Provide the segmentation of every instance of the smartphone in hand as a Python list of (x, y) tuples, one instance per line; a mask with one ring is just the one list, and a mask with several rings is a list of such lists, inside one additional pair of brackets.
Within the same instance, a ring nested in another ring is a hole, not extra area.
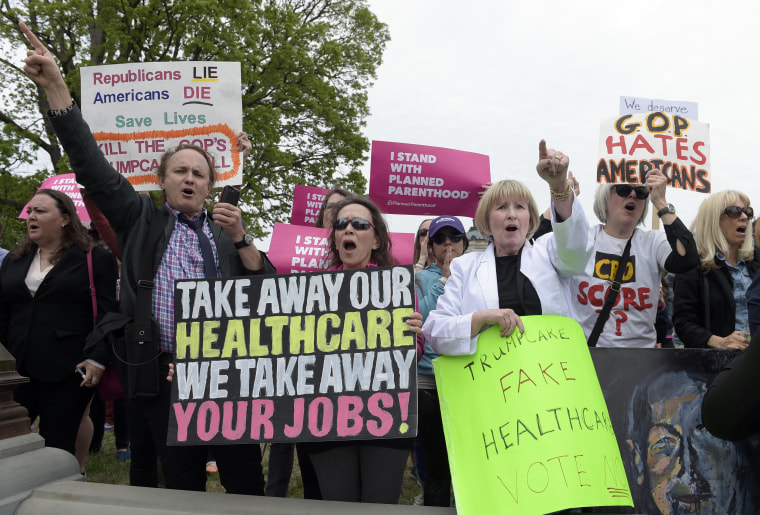
[(232, 205), (237, 206), (240, 196), (240, 192), (237, 188), (228, 185), (223, 187), (219, 200), (219, 202), (223, 203), (227, 203)]

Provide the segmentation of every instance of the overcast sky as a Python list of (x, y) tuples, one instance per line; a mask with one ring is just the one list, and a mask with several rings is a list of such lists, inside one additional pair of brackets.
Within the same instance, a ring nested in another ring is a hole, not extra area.
[[(597, 223), (590, 206), (596, 180), (600, 120), (618, 114), (621, 95), (699, 103), (699, 121), (709, 123), (712, 192), (731, 188), (745, 191), (760, 206), (760, 178), (757, 170), (760, 133), (753, 122), (760, 115), (757, 98), (760, 93), (757, 52), (760, 47), (760, 9), (755, 2), (690, 0), (615, 2), (577, 0), (573, 2), (535, 1), (370, 0), (370, 7), (392, 33), (376, 82), (369, 94), (371, 114), (364, 134), (370, 139), (447, 147), (490, 155), (492, 180), (515, 178), (528, 184), (541, 209), (550, 202), (546, 184), (535, 173), (538, 143), (541, 138), (570, 156), (570, 167), (581, 182), (581, 200), (591, 223)], [(688, 226), (706, 195), (668, 188), (667, 197)], [(409, 221), (423, 218), (389, 216), (392, 231), (409, 231)], [(369, 176), (369, 158), (364, 173)]]

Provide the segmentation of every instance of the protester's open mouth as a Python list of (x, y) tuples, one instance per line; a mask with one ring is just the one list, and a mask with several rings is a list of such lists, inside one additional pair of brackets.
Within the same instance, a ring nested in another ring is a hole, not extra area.
[(627, 211), (631, 212), (635, 211), (636, 207), (635, 203), (629, 203), (624, 206)]
[(182, 190), (184, 195), (191, 196), (195, 193), (194, 192), (192, 189), (187, 188)]
[(517, 231), (518, 230), (517, 226), (513, 225), (509, 225), (506, 227), (506, 231), (511, 232)]
[(737, 228), (737, 232), (742, 233), (740, 234), (745, 234), (746, 232), (747, 227), (745, 226), (741, 226)]
[(343, 242), (343, 249), (347, 251), (352, 251), (356, 249), (356, 243), (353, 241), (348, 240)]
[(39, 228), (40, 227), (36, 224), (30, 224), (28, 227), (29, 230), (34, 230)]

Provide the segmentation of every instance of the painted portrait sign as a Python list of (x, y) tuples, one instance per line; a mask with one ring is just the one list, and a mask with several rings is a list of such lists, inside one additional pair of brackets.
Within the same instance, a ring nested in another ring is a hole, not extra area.
[(180, 445), (347, 440), (410, 437), (417, 433), (416, 340), (405, 321), (414, 310), (413, 268), (400, 266), (319, 273), (176, 281), (175, 290), (176, 372), (173, 380), (168, 445)]
[[(670, 514), (735, 514), (756, 513), (760, 512), (760, 439), (756, 438), (734, 443), (715, 438), (702, 426), (701, 405), (707, 386), (724, 365), (736, 356), (736, 352), (707, 349), (623, 349), (593, 348), (591, 353), (607, 403), (633, 497), (634, 507), (624, 513)], [(599, 512), (609, 513), (610, 509), (598, 509)]]

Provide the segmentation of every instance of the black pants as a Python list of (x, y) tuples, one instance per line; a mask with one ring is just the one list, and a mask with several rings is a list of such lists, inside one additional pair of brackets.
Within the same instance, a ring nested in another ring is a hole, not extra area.
[(431, 389), (419, 389), (418, 394), (418, 404), (419, 414), (418, 419), (419, 431), (427, 463), (427, 476), (424, 482), (424, 498), (425, 506), (449, 507), (451, 503), (451, 479), (444, 433), (437, 390)]
[[(205, 468), (209, 446), (166, 446), (166, 440), (169, 421), (171, 384), (163, 379), (167, 374), (171, 355), (163, 353), (160, 359), (159, 373), (161, 378), (159, 395), (152, 398), (138, 398), (130, 401), (134, 423), (130, 428), (142, 442), (147, 447), (148, 433), (160, 459), (167, 489), (206, 491), (206, 473)], [(248, 444), (246, 445), (225, 445), (213, 446), (213, 452), (218, 466), (221, 484), (228, 493), (255, 495), (264, 495), (264, 482), (260, 444)], [(135, 449), (133, 440), (132, 464), (135, 459)], [(140, 466), (148, 465), (138, 457)]]
[[(127, 449), (129, 446), (129, 435), (127, 418), (126, 405), (124, 398), (112, 400), (113, 405), (115, 449)], [(90, 452), (98, 452), (101, 450), (104, 433), (104, 426), (106, 418), (106, 402), (102, 401), (96, 393), (93, 398), (90, 410), (90, 417), (93, 421), (94, 429), (93, 436), (90, 447)]]
[(75, 445), (77, 433), (81, 422), (83, 413), (94, 393), (95, 389), (79, 386), (82, 381), (82, 377), (72, 371), (71, 377), (63, 381), (55, 383), (48, 383), (33, 379), (17, 388), (14, 394), (14, 399), (28, 410), (29, 416), (33, 422), (39, 416), (39, 433), (45, 440), (45, 446), (59, 448), (75, 454)]
[(291, 443), (270, 443), (267, 481), (266, 482), (266, 496), (273, 497), (287, 497), (293, 467), (295, 444)]

